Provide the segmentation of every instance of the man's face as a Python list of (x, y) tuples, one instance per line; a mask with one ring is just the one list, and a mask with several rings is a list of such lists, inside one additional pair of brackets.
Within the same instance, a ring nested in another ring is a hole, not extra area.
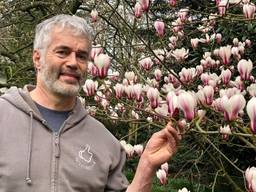
[(40, 62), (40, 68), (38, 71), (37, 86), (41, 86), (52, 93), (64, 96), (75, 96), (79, 91), (81, 86), (84, 82), (85, 75), (87, 67), (87, 63), (89, 58), (90, 46), (89, 40), (81, 36), (74, 35), (74, 32), (69, 29), (65, 29), (61, 31), (56, 28), (51, 34), (49, 45), (45, 49), (45, 54), (41, 55)]

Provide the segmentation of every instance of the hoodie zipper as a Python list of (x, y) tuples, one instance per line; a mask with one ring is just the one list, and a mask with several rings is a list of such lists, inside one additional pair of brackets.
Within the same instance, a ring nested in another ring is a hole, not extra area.
[(52, 169), (51, 186), (51, 192), (57, 192), (57, 188), (58, 174), (58, 168), (60, 153), (60, 137), (59, 133), (55, 133), (57, 132), (53, 133), (53, 152), (52, 165)]

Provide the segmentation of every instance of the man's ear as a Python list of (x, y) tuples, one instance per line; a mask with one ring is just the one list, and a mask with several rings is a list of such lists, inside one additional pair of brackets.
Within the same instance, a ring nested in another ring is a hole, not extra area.
[(39, 71), (41, 67), (41, 63), (40, 60), (42, 55), (41, 54), (39, 50), (34, 50), (33, 53), (33, 57), (32, 57), (34, 65), (36, 71)]

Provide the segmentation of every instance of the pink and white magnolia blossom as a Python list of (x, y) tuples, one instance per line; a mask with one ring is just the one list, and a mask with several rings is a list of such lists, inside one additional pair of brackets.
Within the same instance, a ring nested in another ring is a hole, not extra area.
[(93, 45), (91, 50), (90, 55), (91, 59), (94, 60), (95, 56), (98, 55), (103, 52), (103, 49), (101, 45), (99, 44), (95, 45)]
[(94, 96), (98, 87), (98, 82), (96, 81), (90, 80), (92, 79), (87, 79), (85, 82), (85, 83), (82, 88), (83, 88), (84, 92), (85, 92), (86, 96)]
[(225, 141), (226, 140), (230, 137), (228, 136), (232, 134), (232, 133), (229, 125), (223, 125), (225, 126), (221, 126), (219, 132), (220, 130), (221, 135), (222, 133), (222, 137)]
[(199, 76), (203, 73), (204, 69), (202, 65), (197, 65), (196, 68), (196, 75)]
[(158, 20), (154, 22), (154, 27), (159, 37), (163, 37), (164, 35), (165, 27), (165, 23), (162, 21)]
[(214, 92), (214, 88), (212, 86), (208, 85), (204, 87), (198, 91), (196, 95), (197, 95), (198, 100), (203, 104), (210, 105), (213, 103)]
[(178, 17), (182, 20), (180, 21), (185, 22), (186, 21), (189, 10), (190, 9), (186, 8), (184, 9), (180, 9), (178, 12)]
[(150, 70), (153, 65), (153, 62), (151, 58), (149, 57), (145, 57), (147, 58), (144, 58), (139, 61), (139, 65), (144, 69), (146, 70)]
[(178, 190), (178, 192), (191, 192), (186, 188), (185, 187), (183, 188)]
[(134, 98), (134, 86), (132, 85), (127, 85), (129, 86), (125, 86), (125, 92), (127, 96), (127, 98), (131, 100), (132, 99)]
[(93, 9), (90, 14), (91, 16), (91, 18), (92, 22), (96, 22), (98, 18), (98, 11), (95, 9)]
[(122, 97), (125, 90), (125, 88), (123, 84), (117, 83), (113, 88), (115, 91), (115, 95), (117, 99), (120, 99)]
[(256, 97), (252, 97), (248, 102), (246, 107), (247, 113), (250, 119), (250, 123), (252, 132), (255, 133), (256, 133)]
[(133, 84), (136, 83), (137, 77), (133, 71), (128, 71), (126, 72), (125, 73), (125, 77), (128, 81), (129, 84)]
[(245, 172), (245, 176), (247, 187), (247, 188), (249, 191), (250, 192), (256, 192), (256, 167), (248, 167)]
[(162, 71), (159, 69), (155, 69), (154, 72), (155, 79), (158, 81), (160, 81), (162, 76)]
[(222, 39), (222, 34), (218, 33), (217, 33), (215, 37), (217, 43), (220, 44)]
[(256, 84), (254, 83), (252, 84), (251, 85), (247, 87), (247, 90), (250, 95), (250, 96), (255, 97), (256, 97)]
[(243, 91), (242, 93), (241, 90), (235, 87), (231, 87), (233, 88), (221, 89), (220, 88), (219, 93), (220, 97), (222, 97), (226, 95), (228, 98), (232, 97), (233, 95), (240, 94), (244, 95)]
[(224, 114), (225, 121), (226, 120), (230, 120), (228, 121), (236, 120), (238, 117), (239, 112), (243, 110), (246, 104), (246, 101), (243, 95), (241, 94), (237, 94), (235, 95), (234, 95), (229, 98), (225, 95), (221, 98), (221, 103)]
[(123, 139), (121, 142), (120, 140), (120, 143), (124, 149), (129, 159), (130, 158), (133, 156), (134, 152), (134, 147), (130, 144), (126, 143)]
[(179, 72), (180, 80), (184, 83), (191, 83), (193, 80), (195, 76), (196, 78), (197, 73), (196, 75), (196, 70), (195, 68), (191, 68), (185, 69), (187, 68), (181, 68), (183, 69)]
[(166, 99), (168, 107), (168, 111), (171, 117), (172, 117), (175, 111), (178, 107), (178, 98), (175, 93), (174, 91), (169, 91), (166, 97)]
[(168, 176), (168, 174), (169, 166), (167, 162), (161, 165), (161, 169), (165, 171)]
[(156, 114), (160, 115), (161, 116), (167, 117), (169, 113), (168, 112), (168, 108), (167, 104), (162, 104), (160, 105), (156, 108), (155, 109)]
[(134, 13), (136, 18), (140, 18), (142, 16), (143, 12), (143, 10), (141, 5), (138, 1), (135, 5), (134, 9)]
[(225, 69), (227, 70), (222, 70), (220, 77), (223, 83), (226, 85), (228, 84), (231, 78), (232, 73), (231, 72), (229, 69)]
[(190, 40), (192, 48), (195, 49), (198, 47), (199, 39), (198, 38), (194, 38)]
[(160, 169), (156, 172), (157, 179), (158, 178), (159, 179), (161, 184), (164, 185), (166, 184), (168, 179), (167, 180), (167, 175), (165, 171), (166, 170)]
[(237, 65), (238, 70), (240, 74), (241, 79), (244, 80), (250, 80), (251, 73), (253, 66), (253, 65), (250, 59), (248, 61), (244, 59), (243, 59), (239, 61)]
[(140, 3), (144, 12), (148, 12), (150, 3), (151, 0), (140, 0)]
[(170, 43), (168, 45), (171, 49), (175, 49), (177, 45), (178, 38), (175, 36), (171, 36), (169, 39)]
[(184, 59), (188, 57), (189, 50), (187, 48), (187, 50), (184, 48), (180, 48), (182, 49), (175, 49), (175, 50), (171, 52), (171, 55), (178, 61), (176, 62), (180, 62), (184, 60), (186, 60)]
[(218, 10), (220, 15), (222, 16), (225, 15), (227, 8), (228, 10), (229, 3), (228, 5), (228, 0), (222, 0), (218, 3), (217, 7), (218, 5)]
[(143, 152), (143, 148), (144, 150), (143, 145), (139, 144), (135, 145), (134, 146), (134, 150), (138, 156), (142, 156), (141, 155)]
[(133, 110), (131, 112), (131, 116), (137, 120), (140, 118), (138, 113)]
[(185, 92), (181, 92), (179, 96), (178, 94), (178, 105), (179, 107), (183, 112), (186, 120), (191, 121), (195, 116), (195, 112), (197, 104), (195, 97), (191, 92), (187, 92), (183, 91)]
[(98, 69), (94, 64), (93, 62), (88, 62), (87, 71), (88, 73), (95, 77), (98, 76)]
[(232, 47), (231, 52), (235, 59), (240, 60), (241, 58), (241, 56), (239, 52), (239, 47)]
[(251, 47), (251, 43), (252, 45), (251, 40), (247, 39), (246, 39), (245, 42), (245, 46), (247, 47)]
[(221, 46), (218, 52), (218, 56), (221, 58), (224, 65), (228, 65), (230, 63), (231, 51), (231, 47), (229, 44), (228, 46), (222, 47)]
[(142, 84), (135, 84), (134, 86), (133, 84), (134, 96), (137, 102), (138, 100), (138, 102), (142, 101), (142, 92), (143, 88), (142, 90)]
[(169, 4), (174, 7), (175, 5), (176, 7), (177, 0), (168, 0)]
[(159, 94), (160, 94), (158, 90), (158, 89), (151, 87), (149, 87), (147, 91), (147, 97), (150, 103), (150, 106), (154, 109), (158, 107), (159, 105), (159, 101), (160, 97)]
[(94, 62), (98, 69), (98, 75), (101, 79), (102, 78), (106, 77), (108, 69), (109, 69), (110, 65), (110, 57), (108, 55), (104, 54), (101, 53), (101, 54), (95, 56), (94, 61)]
[(254, 17), (255, 12), (256, 10), (256, 6), (252, 3), (247, 3), (243, 5), (243, 13), (245, 17), (245, 18), (249, 19), (253, 19)]

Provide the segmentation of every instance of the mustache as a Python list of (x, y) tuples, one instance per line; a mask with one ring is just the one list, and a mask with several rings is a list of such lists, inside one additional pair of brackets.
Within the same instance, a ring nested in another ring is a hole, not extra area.
[(61, 70), (59, 74), (61, 75), (62, 74), (73, 76), (79, 79), (80, 79), (84, 76), (83, 75), (80, 71), (75, 70), (77, 71), (72, 70), (68, 70), (64, 69), (66, 70)]

